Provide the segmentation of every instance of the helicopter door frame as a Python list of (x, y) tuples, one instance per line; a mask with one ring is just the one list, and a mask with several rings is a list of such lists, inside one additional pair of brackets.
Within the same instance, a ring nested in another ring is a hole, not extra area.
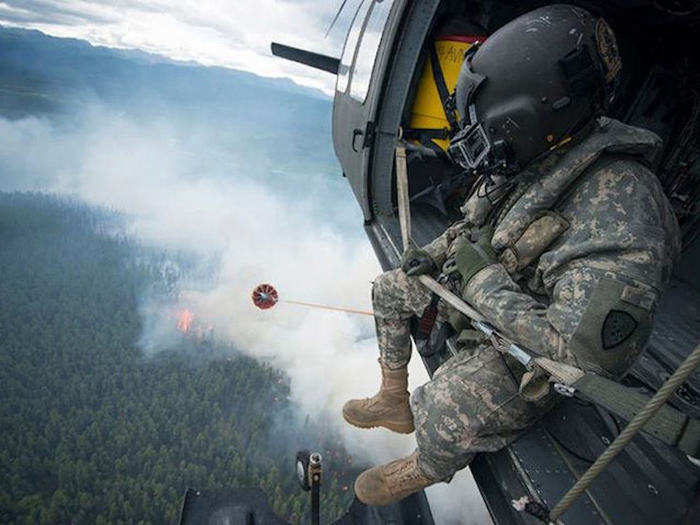
[[(335, 153), (362, 209), (365, 220), (370, 220), (372, 216), (369, 191), (369, 167), (375, 134), (374, 117), (385, 71), (400, 16), (409, 0), (363, 0), (348, 33), (340, 65), (333, 108), (333, 138)], [(357, 27), (361, 28), (356, 38), (353, 33)], [(347, 64), (351, 52), (352, 60)], [(347, 47), (354, 44), (354, 49)]]
[[(396, 267), (400, 253), (400, 248), (391, 241), (400, 230), (395, 210), (394, 152), (399, 129), (420, 67), (424, 44), (432, 29), (440, 6), (443, 0), (425, 0), (407, 4), (407, 9), (401, 14), (404, 21), (399, 35), (395, 38), (393, 52), (383, 67), (385, 80), (381, 95), (384, 101), (378, 106), (374, 120), (376, 124), (372, 155), (367, 176), (368, 180), (366, 184), (372, 190), (370, 196), (370, 206), (374, 213), (372, 220), (365, 222), (365, 230), (384, 269)], [(432, 232), (431, 240), (445, 230)]]

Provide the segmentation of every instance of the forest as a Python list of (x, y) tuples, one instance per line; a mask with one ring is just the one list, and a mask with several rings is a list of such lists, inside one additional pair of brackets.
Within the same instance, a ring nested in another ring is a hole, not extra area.
[(352, 482), (358, 472), (334, 435), (317, 422), (307, 420), (297, 424), (298, 412), (290, 399), (289, 379), (283, 373), (244, 355), (212, 333), (205, 337), (182, 334), (176, 343), (154, 355), (145, 355), (138, 343), (142, 329), (138, 303), (145, 294), (174, 294), (177, 288), (162, 262), (179, 256), (144, 248), (118, 231), (124, 218), (112, 211), (85, 205), (74, 199), (41, 193), (0, 193), (0, 450), (0, 523), (171, 523), (177, 521), (185, 488), (210, 489), (262, 488), (275, 511), (289, 521), (300, 522), (309, 510), (308, 495), (299, 489), (294, 470), (295, 447), (316, 449), (324, 454), (323, 521), (342, 515), (352, 499)]

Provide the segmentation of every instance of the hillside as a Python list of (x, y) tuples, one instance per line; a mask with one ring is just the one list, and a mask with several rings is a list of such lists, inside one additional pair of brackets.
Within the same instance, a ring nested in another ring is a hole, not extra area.
[(308, 510), (307, 495), (299, 490), (292, 465), (295, 449), (306, 447), (323, 450), (328, 474), (323, 489), (325, 519), (340, 515), (350, 502), (355, 473), (345, 452), (334, 444), (336, 437), (310, 423), (296, 425), (289, 397), (289, 384), (284, 374), (243, 355), (211, 335), (205, 337), (183, 334), (168, 350), (146, 358), (136, 344), (141, 332), (138, 298), (146, 288), (152, 294), (174, 294), (176, 287), (162, 270), (162, 261), (174, 256), (143, 249), (127, 237), (107, 235), (121, 220), (111, 212), (86, 206), (70, 199), (34, 194), (0, 193), (0, 296), (3, 302), (0, 315), (0, 522), (63, 523), (170, 523), (176, 519), (185, 487), (226, 489), (260, 486), (277, 512), (295, 522)]

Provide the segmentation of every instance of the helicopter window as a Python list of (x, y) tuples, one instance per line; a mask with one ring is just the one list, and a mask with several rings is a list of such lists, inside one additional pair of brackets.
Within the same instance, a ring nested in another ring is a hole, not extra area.
[(360, 102), (364, 103), (369, 87), (372, 71), (384, 28), (394, 0), (386, 0), (380, 1), (376, 0), (361, 40), (360, 46), (355, 63), (350, 91), (350, 95)]
[(362, 4), (358, 9), (353, 20), (352, 25), (348, 34), (342, 56), (338, 72), (336, 88), (338, 92), (345, 92), (347, 88), (348, 84), (350, 70), (362, 27), (368, 11), (372, 4), (372, 0), (364, 0)]

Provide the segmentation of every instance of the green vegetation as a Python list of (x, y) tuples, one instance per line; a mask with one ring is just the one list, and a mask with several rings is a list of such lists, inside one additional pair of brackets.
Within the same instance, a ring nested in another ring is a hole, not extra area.
[(183, 489), (261, 487), (277, 512), (293, 522), (302, 519), (308, 508), (307, 494), (299, 490), (293, 471), (293, 447), (302, 446), (323, 451), (328, 474), (323, 489), (324, 522), (341, 514), (350, 501), (355, 473), (347, 470), (349, 461), (343, 450), (330, 447), (334, 437), (314, 430), (312, 422), (279, 436), (279, 421), (289, 428), (295, 411), (289, 400), (289, 384), (283, 373), (240, 354), (225, 343), (183, 336), (177, 344), (153, 357), (145, 357), (136, 344), (141, 333), (138, 300), (145, 292), (167, 294), (172, 284), (165, 281), (158, 262), (164, 255), (145, 252), (128, 239), (105, 233), (117, 230), (119, 217), (104, 210), (91, 208), (68, 199), (36, 194), (0, 194), (0, 522), (37, 523), (173, 522), (178, 518)]

